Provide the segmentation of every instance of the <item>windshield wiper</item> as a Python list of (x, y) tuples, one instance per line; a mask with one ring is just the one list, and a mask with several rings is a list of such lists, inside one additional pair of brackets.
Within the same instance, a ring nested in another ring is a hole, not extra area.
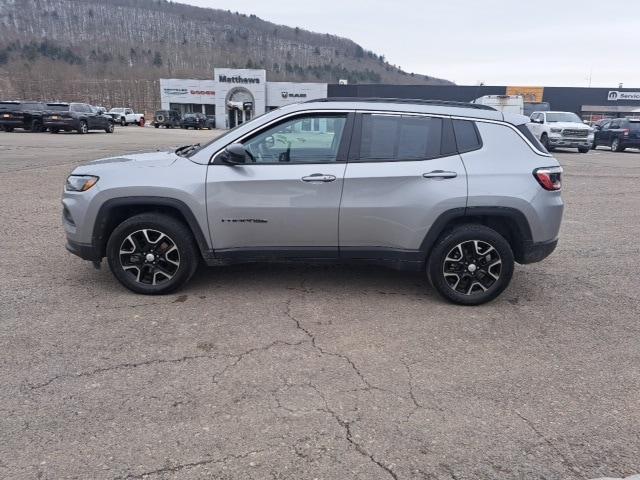
[(200, 147), (200, 143), (196, 143), (196, 144), (187, 145), (177, 148), (174, 153), (181, 156), (185, 156), (192, 152)]

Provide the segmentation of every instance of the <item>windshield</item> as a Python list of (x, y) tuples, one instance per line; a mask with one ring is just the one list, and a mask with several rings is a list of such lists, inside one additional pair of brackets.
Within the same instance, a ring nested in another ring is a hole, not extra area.
[(109, 111), (115, 113), (120, 113), (124, 112), (125, 109), (123, 108), (113, 108)]
[(640, 129), (640, 120), (633, 120), (629, 122), (629, 124), (630, 130), (639, 131)]
[(561, 112), (557, 113), (546, 113), (546, 120), (551, 123), (556, 122), (565, 122), (582, 123), (582, 121), (576, 114), (568, 112)]

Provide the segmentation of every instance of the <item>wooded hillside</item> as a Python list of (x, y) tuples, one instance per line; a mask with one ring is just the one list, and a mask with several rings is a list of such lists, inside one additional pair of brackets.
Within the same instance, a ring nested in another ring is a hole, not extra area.
[(442, 84), (451, 82), (406, 72), (388, 63), (384, 56), (364, 49), (353, 41), (332, 35), (309, 32), (299, 28), (283, 26), (264, 21), (255, 16), (220, 10), (200, 8), (159, 0), (0, 0), (0, 97), (71, 100), (80, 100), (107, 106), (125, 104), (152, 111), (159, 102), (158, 78), (212, 78), (214, 67), (264, 68), (270, 81), (312, 81), (333, 83), (344, 77), (352, 83)]

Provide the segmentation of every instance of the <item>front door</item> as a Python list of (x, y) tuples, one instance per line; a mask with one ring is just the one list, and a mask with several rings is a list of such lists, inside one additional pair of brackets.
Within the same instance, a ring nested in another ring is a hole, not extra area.
[(207, 183), (207, 203), (210, 232), (216, 252), (234, 249), (238, 253), (295, 256), (337, 256), (338, 242), (338, 217), (349, 137), (347, 130), (349, 115), (345, 113), (305, 114), (294, 116), (263, 128), (241, 140), (250, 158), (246, 164), (230, 165), (222, 163), (218, 155), (208, 170)]
[(392, 255), (411, 259), (420, 255), (421, 244), (434, 221), (446, 210), (466, 207), (467, 183), (465, 168), (456, 149), (451, 119), (415, 115), (362, 113), (356, 121), (353, 144), (347, 169), (340, 213), (340, 246), (342, 256), (367, 258)]

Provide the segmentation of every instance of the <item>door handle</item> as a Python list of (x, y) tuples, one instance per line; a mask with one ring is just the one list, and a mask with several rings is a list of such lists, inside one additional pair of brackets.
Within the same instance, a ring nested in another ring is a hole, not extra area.
[(422, 175), (424, 178), (431, 179), (450, 179), (458, 177), (456, 172), (439, 170), (435, 170)]
[(329, 175), (318, 173), (302, 177), (301, 181), (308, 182), (331, 182), (336, 180), (336, 177), (333, 175)]

